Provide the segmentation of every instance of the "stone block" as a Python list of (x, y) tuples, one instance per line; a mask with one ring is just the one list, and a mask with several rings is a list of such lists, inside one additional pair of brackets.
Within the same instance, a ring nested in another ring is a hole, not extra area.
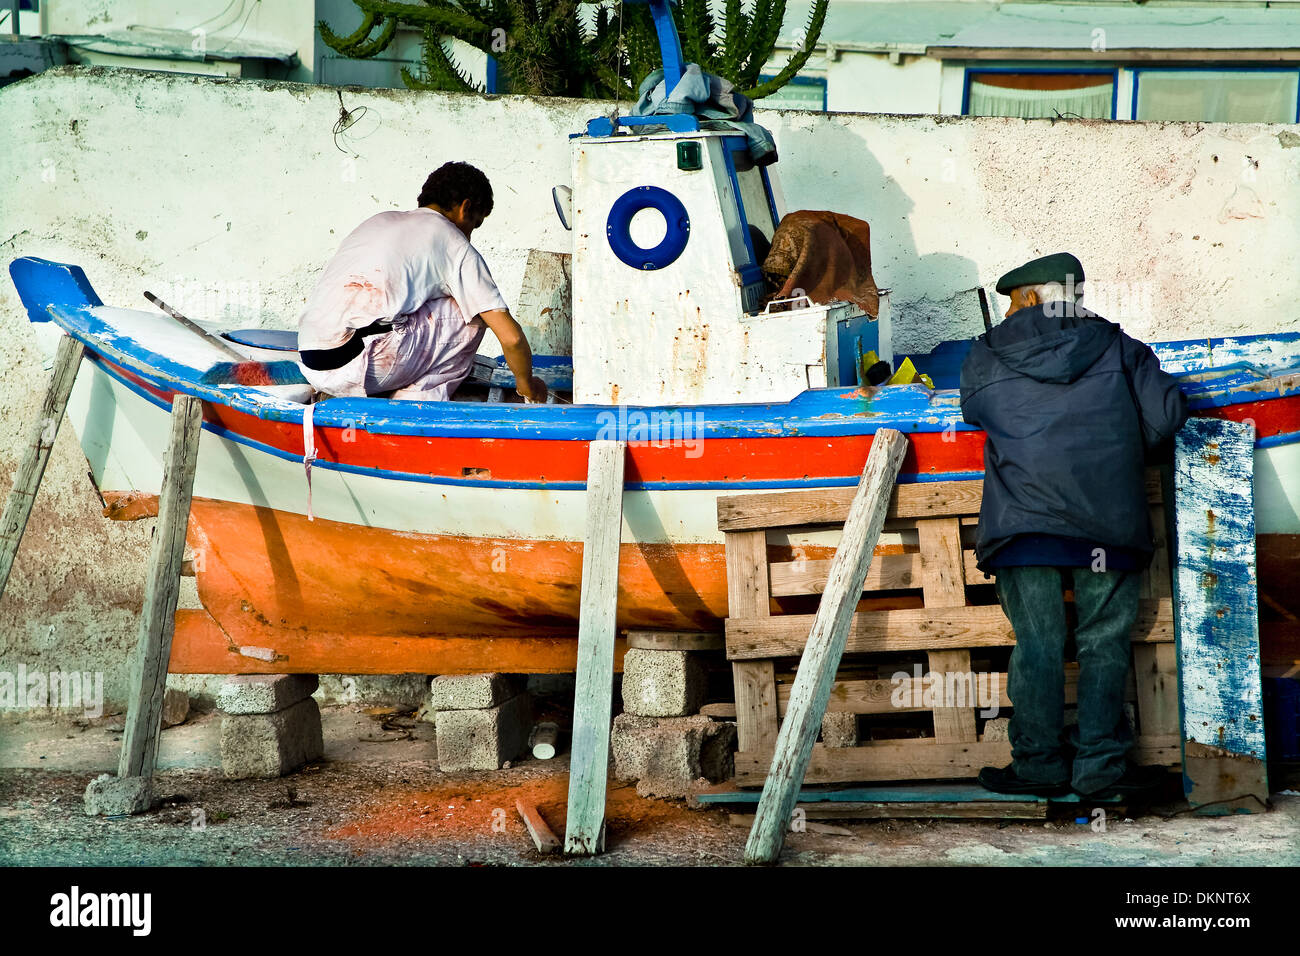
[(823, 744), (827, 747), (840, 748), (857, 746), (859, 741), (857, 714), (853, 713), (833, 711), (828, 711), (824, 714), (821, 726), (821, 736)]
[(1000, 742), (1008, 740), (1010, 718), (994, 718), (986, 721), (983, 730), (983, 740), (987, 742)]
[(736, 731), (734, 722), (713, 720), (701, 715), (666, 718), (649, 717), (624, 713), (614, 719), (611, 742), (615, 765), (615, 774), (620, 780), (636, 780), (638, 795), (655, 797), (685, 797), (701, 778), (713, 784), (734, 776), (734, 754), (736, 747)]
[(526, 683), (514, 675), (490, 674), (456, 675), (444, 675), (432, 678), (426, 710), (434, 712), (461, 710), (478, 710), (492, 708), (525, 692)]
[(393, 707), (402, 710), (415, 710), (427, 697), (429, 676), (420, 674), (397, 674), (393, 675), (321, 675), (319, 688), (315, 695), (320, 704), (356, 704), (375, 707)]
[(283, 710), (265, 714), (223, 715), (221, 731), (222, 772), (229, 778), (272, 778), (290, 774), (309, 761), (317, 759), (323, 755), (323, 738), (319, 707), (313, 699), (306, 698)]
[(163, 728), (171, 727), (184, 723), (188, 716), (190, 707), (190, 700), (188, 694), (181, 690), (173, 688), (166, 688), (164, 695), (161, 717), (161, 724)]
[(290, 674), (286, 675), (244, 675), (232, 676), (221, 686), (217, 696), (217, 707), (223, 714), (236, 715), (269, 714), (284, 710), (310, 697), (318, 687), (317, 675)]
[(153, 799), (152, 777), (138, 777), (119, 778), (110, 774), (102, 774), (89, 783), (84, 796), (84, 812), (90, 816), (102, 815), (113, 816), (146, 812), (151, 808)]
[(702, 703), (706, 684), (706, 676), (703, 668), (691, 651), (657, 650), (632, 648), (627, 651), (624, 660), (622, 695), (624, 711), (634, 715), (654, 717), (674, 717), (695, 714)]
[(439, 767), (444, 773), (474, 770), (495, 770), (525, 751), (532, 721), (531, 701), (527, 694), (518, 694), (493, 707), (476, 709), (439, 710), (435, 717), (437, 751)]

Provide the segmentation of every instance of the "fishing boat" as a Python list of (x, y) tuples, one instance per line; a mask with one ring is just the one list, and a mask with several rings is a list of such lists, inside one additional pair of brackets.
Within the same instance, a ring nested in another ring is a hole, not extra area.
[[(624, 629), (719, 630), (727, 612), (726, 571), (716, 509), (719, 496), (763, 490), (827, 488), (856, 485), (877, 429), (898, 428), (910, 440), (901, 483), (982, 478), (984, 433), (962, 423), (956, 379), (970, 340), (947, 342), (925, 356), (894, 353), (887, 294), (876, 317), (844, 302), (791, 301), (778, 311), (765, 305), (754, 231), (770, 238), (784, 208), (775, 168), (752, 162), (744, 134), (681, 115), (595, 119), (571, 139), (573, 184), (555, 192), (557, 211), (573, 231), (571, 354), (538, 358), (549, 387), (572, 403), (524, 404), (482, 399), (514, 384), (502, 362), (490, 363), (450, 402), (314, 397), (292, 374), (265, 386), (223, 378), (230, 351), (271, 368), (292, 368), (297, 340), (289, 330), (219, 330), (221, 345), (163, 313), (103, 305), (81, 268), (31, 257), (14, 260), (10, 272), (38, 338), (49, 349), (66, 334), (87, 347), (67, 411), (110, 513), (123, 518), (150, 514), (160, 487), (173, 396), (201, 398), (204, 416), (188, 538), (202, 607), (178, 611), (170, 670), (180, 673), (558, 673), (575, 668), (588, 455), (591, 441), (614, 438), (628, 442), (617, 621)], [(1261, 587), (1290, 602), (1300, 551), (1300, 332), (1151, 343), (1164, 368), (1178, 376), (1194, 414), (1254, 423), (1255, 505)], [(932, 383), (864, 385), (862, 356), (871, 351), (897, 368), (908, 358)], [(833, 552), (834, 538), (790, 532), (769, 545), (815, 558)], [(674, 32), (660, 30), (667, 78), (684, 70)], [(660, 233), (647, 232), (644, 214), (661, 217)], [(897, 534), (881, 547), (909, 547)]]

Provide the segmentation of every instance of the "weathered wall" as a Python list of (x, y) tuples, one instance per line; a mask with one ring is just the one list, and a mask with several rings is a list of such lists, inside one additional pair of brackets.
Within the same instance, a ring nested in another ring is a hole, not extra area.
[[(0, 258), (33, 254), (82, 264), (107, 303), (143, 306), (146, 287), (198, 317), (291, 326), (320, 267), (349, 229), (376, 210), (411, 207), (426, 172), (448, 158), (467, 158), (493, 177), (498, 209), (475, 236), (509, 300), (518, 293), (528, 248), (568, 251), (571, 239), (554, 217), (549, 187), (570, 180), (567, 136), (601, 108), (592, 103), (355, 90), (340, 93), (357, 122), (335, 141), (340, 92), (330, 88), (210, 80), (176, 75), (63, 68), (0, 90), (5, 132), (0, 144)], [(778, 138), (788, 208), (833, 208), (871, 221), (876, 281), (894, 290), (898, 345), (912, 349), (981, 330), (973, 289), (1029, 257), (1065, 248), (1079, 255), (1091, 277), (1119, 284), (1124, 296), (1102, 295), (1103, 309), (1141, 337), (1166, 338), (1294, 328), (1300, 273), (1293, 267), (1300, 244), (1300, 129), (1289, 127), (1036, 121), (792, 112), (759, 114)], [(103, 670), (109, 700), (121, 700), (134, 612), (140, 603), (149, 523), (117, 524), (99, 519), (97, 498), (71, 434), (61, 436), (0, 614), (0, 672), (26, 665)], [(47, 376), (8, 278), (0, 279), (0, 472), (11, 476)]]

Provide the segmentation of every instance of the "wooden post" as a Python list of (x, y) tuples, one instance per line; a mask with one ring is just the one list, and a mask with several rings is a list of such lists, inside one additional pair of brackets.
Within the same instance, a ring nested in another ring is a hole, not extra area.
[(58, 343), (52, 379), (46, 393), (39, 417), (19, 465), (0, 522), (0, 597), (4, 592), (39, 486), (59, 429), (84, 351), (83, 343), (66, 334)]
[[(924, 602), (926, 609), (944, 607), (964, 607), (966, 603), (959, 518), (934, 518), (917, 521)], [(971, 699), (965, 707), (937, 706), (933, 709), (934, 737), (938, 743), (975, 742), (977, 738), (975, 715), (977, 700)], [(939, 650), (927, 652), (929, 670), (942, 676), (950, 673), (969, 674), (971, 670), (970, 650)], [(946, 694), (948, 688), (965, 685), (944, 679), (940, 685)], [(973, 692), (973, 680), (969, 685)]]
[(754, 822), (745, 849), (746, 863), (771, 863), (779, 856), (791, 815), (795, 807), (843, 652), (853, 614), (861, 597), (868, 569), (889, 507), (891, 493), (908, 444), (901, 432), (882, 428), (874, 434), (870, 452), (831, 567), (827, 583), (803, 653)]
[(202, 422), (202, 401), (197, 397), (179, 394), (173, 399), (170, 443), (165, 458), (158, 519), (153, 536), (143, 610), (132, 666), (133, 694), (129, 701), (118, 774), (119, 780), (134, 777), (151, 778), (155, 763), (168, 664), (170, 655), (181, 570)]
[(626, 442), (599, 440), (591, 442), (587, 483), (587, 506), (580, 605), (579, 638), (565, 842), (565, 854), (590, 855), (603, 849), (605, 803), (610, 743), (619, 559), (622, 524), (622, 500)]
[(1174, 562), (1174, 610), (1180, 701), (1183, 780), (1187, 801), (1201, 813), (1216, 815), (1264, 810), (1268, 797), (1258, 623), (1253, 496), (1254, 428), (1250, 425), (1210, 418), (1191, 418), (1175, 437)]

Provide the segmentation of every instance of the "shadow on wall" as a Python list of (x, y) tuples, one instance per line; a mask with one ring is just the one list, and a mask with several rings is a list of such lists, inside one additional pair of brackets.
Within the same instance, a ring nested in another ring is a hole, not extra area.
[[(783, 125), (772, 124), (780, 133), (780, 179), (785, 190), (787, 211), (828, 208), (866, 220), (871, 225), (872, 267), (877, 286), (891, 290), (895, 353), (927, 352), (945, 339), (974, 337), (984, 331), (975, 288), (979, 285), (978, 264), (963, 256), (947, 252), (918, 253), (910, 218), (918, 203), (885, 171), (862, 135), (831, 117), (819, 116), (815, 129), (787, 116)], [(826, 157), (837, 158), (838, 166), (826, 170)], [(953, 228), (968, 228), (955, 222)]]

